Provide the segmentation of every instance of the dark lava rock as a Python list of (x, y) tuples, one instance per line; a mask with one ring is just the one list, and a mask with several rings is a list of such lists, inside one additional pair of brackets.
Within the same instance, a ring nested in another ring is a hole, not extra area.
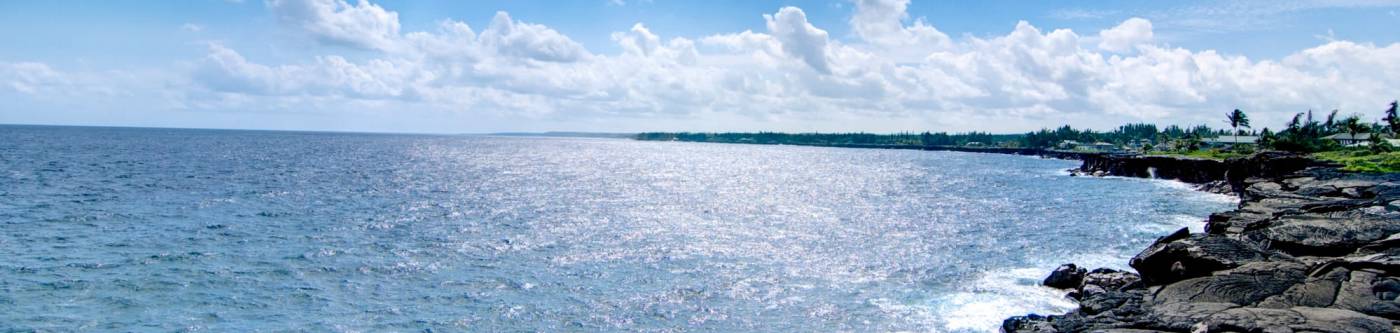
[(1305, 267), (1300, 264), (1284, 262), (1254, 262), (1218, 274), (1184, 280), (1164, 286), (1153, 297), (1153, 303), (1158, 304), (1188, 302), (1231, 303), (1241, 305), (1252, 305), (1272, 296), (1278, 295), (1306, 279)]
[(1205, 276), (1217, 271), (1234, 268), (1248, 262), (1267, 260), (1271, 255), (1251, 244), (1221, 235), (1211, 234), (1199, 234), (1173, 240), (1171, 238), (1180, 237), (1180, 230), (1177, 234), (1163, 238), (1133, 258), (1129, 265), (1138, 270), (1144, 282), (1149, 285), (1160, 285), (1195, 277)]
[(1243, 189), (1245, 181), (1249, 178), (1279, 178), (1305, 169), (1309, 167), (1320, 165), (1321, 163), (1306, 156), (1297, 154), (1280, 152), (1261, 152), (1245, 158), (1237, 158), (1227, 160), (1226, 180), (1238, 189)]
[(1041, 333), (1058, 332), (1046, 317), (1033, 314), (1028, 315), (1012, 317), (1004, 320), (1002, 324), (1001, 331), (1007, 333), (1017, 333), (1021, 332), (1028, 333)]
[(1201, 190), (1224, 192), (1225, 185), (1212, 182), (1224, 178), (1241, 199), (1238, 209), (1210, 215), (1204, 234), (1192, 235), (1185, 228), (1159, 239), (1130, 261), (1137, 274), (1109, 269), (1088, 271), (1073, 265), (1060, 266), (1044, 283), (1059, 288), (1075, 288), (1070, 295), (1079, 302), (1079, 308), (1063, 315), (1014, 317), (1004, 322), (1004, 332), (1108, 332), (1131, 333), (1170, 332), (1398, 332), (1392, 323), (1400, 323), (1400, 174), (1365, 174), (1342, 172), (1334, 166), (1291, 154), (1263, 153), (1248, 158), (1228, 160), (1223, 176), (1208, 162), (1103, 154), (1085, 158), (1084, 173), (1137, 177), (1158, 176), (1202, 184)]
[(1395, 233), (1400, 232), (1400, 221), (1390, 219), (1359, 216), (1340, 218), (1326, 215), (1308, 214), (1281, 217), (1267, 227), (1251, 233), (1251, 237), (1267, 240), (1270, 247), (1294, 255), (1311, 255), (1336, 256), (1348, 254), (1369, 243), (1383, 240)]
[(1352, 311), (1336, 309), (1298, 307), (1287, 309), (1244, 308), (1228, 309), (1212, 315), (1196, 326), (1197, 330), (1208, 332), (1353, 332), (1358, 333), (1391, 332), (1391, 322), (1382, 318), (1369, 316)]
[(1222, 194), (1233, 194), (1235, 189), (1227, 182), (1223, 180), (1218, 180), (1205, 183), (1197, 187), (1197, 190), (1209, 193)]
[(1301, 306), (1306, 307), (1324, 307), (1331, 306), (1337, 297), (1337, 292), (1340, 287), (1350, 277), (1350, 270), (1342, 268), (1336, 268), (1313, 273), (1301, 283), (1296, 284), (1279, 294), (1268, 298), (1259, 303), (1259, 307), (1276, 308), (1288, 308)]
[(1140, 276), (1135, 273), (1104, 268), (1100, 268), (1089, 272), (1084, 277), (1077, 294), (1081, 298), (1099, 293), (1124, 290), (1139, 287), (1142, 285)]
[(1055, 269), (1042, 283), (1045, 286), (1060, 289), (1069, 289), (1079, 287), (1087, 271), (1086, 269), (1077, 266), (1071, 263), (1062, 265)]
[(1214, 213), (1209, 216), (1206, 223), (1205, 232), (1211, 234), (1237, 234), (1262, 228), (1271, 223), (1273, 217), (1272, 213), (1263, 213), (1240, 210), (1235, 210), (1226, 212)]
[(1139, 312), (1143, 298), (1142, 293), (1135, 293), (1119, 291), (1108, 291), (1084, 296), (1080, 301), (1080, 305), (1079, 312), (1085, 315), (1093, 315), (1103, 313), (1122, 308), (1129, 308), (1119, 312)]

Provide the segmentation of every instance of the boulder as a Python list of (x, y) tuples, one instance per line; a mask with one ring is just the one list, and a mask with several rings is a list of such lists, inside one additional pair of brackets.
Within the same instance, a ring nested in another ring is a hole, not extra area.
[(1087, 270), (1071, 263), (1062, 265), (1055, 269), (1048, 277), (1043, 280), (1042, 285), (1049, 287), (1060, 289), (1069, 289), (1079, 287), (1084, 278)]
[(1129, 288), (1141, 286), (1141, 277), (1135, 273), (1105, 268), (1098, 268), (1084, 275), (1083, 280), (1080, 286), (1081, 294), (1088, 294), (1083, 291), (1087, 287), (1095, 287), (1107, 291), (1125, 290)]
[(1058, 332), (1050, 322), (1048, 317), (1033, 314), (1024, 316), (1017, 316), (1006, 319), (1002, 322), (1001, 332), (1008, 333), (1047, 333)]
[(1205, 232), (1211, 234), (1237, 234), (1252, 230), (1258, 229), (1268, 225), (1272, 220), (1272, 213), (1267, 214), (1254, 212), (1249, 212), (1242, 210), (1235, 210), (1226, 212), (1214, 213), (1209, 216), (1205, 228)]
[[(1210, 215), (1204, 234), (1193, 235), (1184, 228), (1156, 241), (1129, 262), (1139, 274), (1108, 269), (1088, 271), (1073, 265), (1060, 266), (1044, 283), (1059, 288), (1078, 288), (1070, 294), (1080, 306), (1065, 315), (1016, 317), (1003, 322), (1005, 332), (1105, 332), (1128, 333), (1175, 332), (1392, 332), (1392, 319), (1400, 324), (1400, 222), (1400, 174), (1363, 174), (1338, 171), (1335, 165), (1322, 164), (1297, 155), (1262, 153), (1249, 158), (1226, 161), (1228, 187), (1242, 198), (1237, 210)], [(1196, 162), (1100, 154), (1085, 161), (1084, 172), (1139, 177), (1150, 174), (1202, 184), (1200, 190), (1224, 192), (1226, 185), (1213, 181), (1211, 172), (1195, 173)]]
[(1272, 255), (1253, 245), (1243, 241), (1216, 234), (1199, 234), (1164, 242), (1160, 240), (1133, 258), (1129, 264), (1141, 274), (1142, 280), (1149, 285), (1160, 285), (1195, 277), (1205, 276), (1217, 271), (1234, 268), (1248, 262), (1268, 260)]

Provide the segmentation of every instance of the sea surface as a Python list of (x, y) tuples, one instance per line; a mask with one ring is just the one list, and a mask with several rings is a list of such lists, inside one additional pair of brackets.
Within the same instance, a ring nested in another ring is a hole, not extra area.
[(1008, 315), (1065, 311), (1074, 305), (1057, 291), (1035, 286), (1052, 268), (1064, 262), (1124, 268), (1128, 258), (1158, 237), (1184, 226), (1199, 230), (1204, 216), (1235, 205), (1229, 197), (1195, 192), (1183, 184), (1160, 180), (1070, 177), (1065, 171), (1079, 162), (977, 153), (635, 141), (622, 139), (540, 138), (69, 127), (0, 126), (0, 330), (109, 331), (569, 331), (712, 332), (881, 331), (990, 332)]

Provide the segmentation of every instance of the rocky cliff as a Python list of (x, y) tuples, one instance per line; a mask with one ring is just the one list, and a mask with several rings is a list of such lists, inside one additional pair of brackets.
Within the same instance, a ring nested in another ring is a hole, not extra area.
[(1197, 183), (1216, 183), (1242, 196), (1238, 209), (1209, 216), (1205, 234), (1191, 234), (1185, 229), (1161, 238), (1130, 261), (1135, 272), (1100, 269), (1091, 271), (1071, 265), (1061, 266), (1046, 279), (1046, 286), (1065, 289), (1081, 306), (1067, 314), (1046, 316), (1032, 315), (1008, 318), (1001, 329), (1006, 332), (1070, 332), (1093, 331), (1118, 332), (1393, 332), (1400, 317), (1400, 192), (1400, 174), (1347, 174), (1298, 156), (1263, 153), (1249, 158), (1213, 163), (1194, 160), (1168, 161), (1140, 158), (1085, 159), (1085, 172), (1141, 177), (1144, 167), (1154, 168), (1157, 176)]
[(1228, 167), (1227, 163), (1216, 160), (1144, 155), (1106, 154), (1085, 154), (1078, 157), (1084, 162), (1077, 171), (1085, 174), (1148, 178), (1172, 179), (1195, 184), (1202, 184), (1219, 180), (1224, 180)]

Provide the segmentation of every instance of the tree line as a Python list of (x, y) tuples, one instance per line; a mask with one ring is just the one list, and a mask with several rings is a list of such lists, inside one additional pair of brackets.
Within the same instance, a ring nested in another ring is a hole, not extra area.
[(1142, 143), (1148, 146), (1170, 144), (1172, 149), (1193, 150), (1201, 148), (1204, 139), (1223, 137), (1258, 136), (1258, 146), (1267, 149), (1302, 152), (1326, 151), (1340, 148), (1335, 141), (1326, 139), (1331, 134), (1348, 133), (1354, 137), (1363, 133), (1371, 133), (1373, 149), (1389, 149), (1382, 137), (1394, 137), (1400, 127), (1400, 116), (1396, 115), (1396, 103), (1392, 102), (1380, 122), (1366, 122), (1356, 115), (1339, 118), (1336, 109), (1321, 120), (1315, 119), (1312, 111), (1298, 113), (1280, 131), (1275, 132), (1266, 127), (1256, 131), (1251, 128), (1247, 113), (1238, 109), (1227, 113), (1225, 119), (1231, 128), (1213, 128), (1205, 124), (1188, 127), (1173, 125), (1160, 128), (1156, 125), (1147, 123), (1134, 123), (1123, 125), (1109, 131), (1097, 131), (1090, 129), (1077, 129), (1067, 125), (1052, 129), (1045, 129), (1019, 134), (995, 134), (974, 131), (957, 133), (937, 132), (877, 134), (860, 132), (840, 133), (724, 132), (720, 133), (685, 132), (649, 132), (636, 134), (637, 140), (839, 146), (844, 145), (953, 146), (977, 145), (1016, 148), (1053, 148), (1065, 141), (1084, 143), (1102, 142), (1122, 146)]

